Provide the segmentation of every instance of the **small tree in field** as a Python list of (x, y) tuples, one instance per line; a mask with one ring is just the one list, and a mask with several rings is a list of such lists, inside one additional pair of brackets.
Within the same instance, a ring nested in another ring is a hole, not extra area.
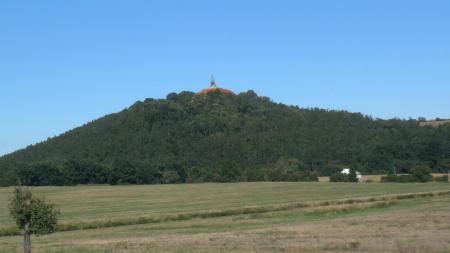
[(32, 195), (31, 191), (22, 187), (19, 184), (14, 190), (13, 195), (10, 200), (9, 210), (18, 227), (23, 230), (24, 240), (24, 253), (31, 253), (31, 234), (42, 235), (51, 233), (55, 231), (57, 224), (57, 215), (61, 212), (53, 204), (47, 203), (44, 199), (36, 198)]

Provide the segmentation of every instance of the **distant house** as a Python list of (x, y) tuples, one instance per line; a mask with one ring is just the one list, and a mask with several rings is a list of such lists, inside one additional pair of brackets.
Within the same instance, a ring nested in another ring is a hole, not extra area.
[(349, 175), (351, 170), (350, 168), (343, 168), (341, 172), (341, 174)]
[[(349, 168), (343, 168), (341, 172), (341, 174), (349, 175), (351, 173), (351, 169)], [(363, 182), (362, 181), (362, 174), (358, 171), (354, 172), (356, 173), (356, 177), (359, 183)]]

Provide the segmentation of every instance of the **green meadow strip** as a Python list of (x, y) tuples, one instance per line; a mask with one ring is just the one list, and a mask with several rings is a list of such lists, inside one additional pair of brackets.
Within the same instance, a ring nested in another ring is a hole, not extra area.
[[(131, 225), (143, 224), (160, 223), (172, 221), (180, 221), (198, 218), (202, 219), (247, 214), (254, 214), (272, 212), (293, 210), (298, 209), (322, 207), (331, 207), (310, 211), (305, 213), (320, 213), (343, 212), (375, 207), (380, 208), (395, 204), (402, 200), (450, 195), (450, 190), (446, 191), (437, 191), (412, 193), (359, 198), (347, 199), (342, 199), (323, 201), (299, 203), (294, 203), (278, 205), (255, 207), (248, 207), (224, 210), (187, 213), (168, 215), (153, 217), (144, 217), (117, 219), (111, 220), (74, 223), (63, 223), (58, 226), (57, 232), (104, 228)], [(0, 236), (14, 236), (21, 235), (21, 231), (14, 227), (0, 228)], [(357, 205), (364, 203), (373, 203), (368, 205)]]

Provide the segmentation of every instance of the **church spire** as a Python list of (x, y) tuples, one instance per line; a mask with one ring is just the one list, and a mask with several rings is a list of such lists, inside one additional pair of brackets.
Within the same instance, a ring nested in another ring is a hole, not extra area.
[(210, 87), (213, 88), (217, 88), (217, 86), (215, 80), (214, 75), (211, 75)]

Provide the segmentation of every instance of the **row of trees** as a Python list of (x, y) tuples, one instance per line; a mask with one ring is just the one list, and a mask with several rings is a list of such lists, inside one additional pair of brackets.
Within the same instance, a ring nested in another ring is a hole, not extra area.
[[(0, 184), (14, 184), (16, 175), (23, 172), (23, 165), (28, 164), (32, 167), (50, 164), (58, 169), (43, 168), (48, 173), (63, 174), (65, 179), (76, 175), (82, 178), (76, 182), (86, 182), (83, 175), (96, 174), (95, 182), (112, 183), (150, 183), (263, 180), (301, 180), (311, 177), (305, 174), (329, 176), (335, 172), (334, 168), (350, 167), (365, 174), (386, 174), (396, 169), (397, 173), (408, 173), (413, 167), (421, 165), (429, 166), (434, 172), (446, 172), (450, 167), (450, 124), (435, 127), (420, 127), (418, 120), (387, 120), (375, 119), (361, 114), (312, 108), (306, 109), (275, 103), (266, 97), (259, 97), (252, 90), (235, 96), (217, 92), (199, 96), (191, 92), (171, 93), (164, 99), (150, 99), (140, 102), (118, 113), (111, 114), (49, 140), (0, 158)], [(276, 168), (281, 157), (294, 158), (301, 161), (302, 173), (294, 176), (288, 171)], [(78, 173), (68, 161), (76, 161), (79, 165), (89, 160), (93, 165), (88, 166), (93, 172)]]
[[(382, 178), (382, 181), (387, 182), (428, 182), (433, 180), (433, 178), (431, 174), (431, 169), (427, 166), (418, 166), (411, 169), (411, 170), (409, 174), (402, 174), (398, 175), (393, 173), (389, 173), (387, 176)], [(443, 177), (447, 179), (446, 181), (448, 182), (448, 178)]]
[[(294, 158), (288, 159), (281, 158), (273, 168), (264, 168), (242, 169), (237, 164), (229, 162), (224, 164), (218, 168), (208, 168), (196, 167), (186, 168), (178, 164), (174, 164), (167, 166), (148, 163), (138, 163), (119, 160), (110, 165), (102, 165), (88, 160), (77, 161), (71, 160), (59, 165), (48, 163), (40, 163), (32, 165), (23, 165), (11, 175), (9, 181), (18, 181), (26, 185), (32, 186), (92, 184), (164, 184), (210, 182), (232, 182), (255, 181), (318, 181), (318, 173), (310, 169), (302, 162)], [(381, 180), (385, 182), (426, 182), (432, 180), (430, 166), (416, 166), (409, 170), (402, 172), (406, 174), (398, 174), (390, 173)], [(330, 182), (358, 182), (355, 168), (351, 169), (349, 175), (341, 173), (342, 167), (333, 163), (326, 168), (331, 171)]]
[(51, 163), (39, 163), (31, 165), (22, 164), (6, 181), (19, 181), (25, 185), (32, 186), (59, 185), (96, 184), (166, 184), (194, 182), (228, 182), (251, 181), (318, 181), (317, 173), (309, 170), (299, 161), (295, 159), (281, 159), (273, 169), (265, 168), (244, 170), (234, 163), (228, 162), (223, 164), (217, 168), (194, 167), (186, 168), (178, 164), (172, 164), (168, 166), (148, 163), (130, 162), (122, 160), (117, 160), (111, 165), (104, 165), (85, 160), (79, 161), (71, 160), (59, 165)]

